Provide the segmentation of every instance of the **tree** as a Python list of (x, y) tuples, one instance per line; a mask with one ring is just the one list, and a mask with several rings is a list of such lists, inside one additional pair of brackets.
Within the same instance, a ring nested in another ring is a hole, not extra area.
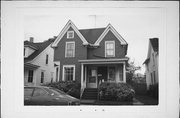
[(136, 66), (135, 63), (134, 59), (133, 61), (130, 61), (130, 59), (128, 56), (128, 62), (127, 60), (126, 67), (127, 67), (126, 70), (126, 82), (130, 84), (132, 83), (132, 79), (134, 74), (136, 73), (134, 72), (141, 69), (141, 67), (140, 66)]

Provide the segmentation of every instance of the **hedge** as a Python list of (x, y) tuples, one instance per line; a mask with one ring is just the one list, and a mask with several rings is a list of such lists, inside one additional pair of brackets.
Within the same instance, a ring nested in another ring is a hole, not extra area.
[(135, 94), (135, 93), (131, 86), (125, 83), (114, 83), (104, 82), (103, 84), (102, 82), (99, 88), (99, 99), (101, 100), (116, 101), (132, 101)]

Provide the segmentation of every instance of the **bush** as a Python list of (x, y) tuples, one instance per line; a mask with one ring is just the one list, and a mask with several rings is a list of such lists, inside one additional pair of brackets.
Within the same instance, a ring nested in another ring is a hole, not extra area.
[(58, 81), (60, 82), (56, 82), (45, 84), (45, 86), (56, 88), (62, 91), (63, 91), (68, 94), (74, 97), (79, 98), (80, 98), (80, 90), (81, 86), (80, 83), (78, 83), (74, 81)]
[(155, 85), (151, 85), (149, 86), (148, 95), (149, 95), (154, 98), (157, 99), (158, 99), (158, 92), (159, 94), (158, 89), (158, 84), (153, 84)]
[(102, 83), (99, 88), (99, 94), (100, 100), (104, 100), (119, 101), (132, 101), (135, 93), (131, 86), (125, 83), (114, 83), (104, 82), (106, 83)]

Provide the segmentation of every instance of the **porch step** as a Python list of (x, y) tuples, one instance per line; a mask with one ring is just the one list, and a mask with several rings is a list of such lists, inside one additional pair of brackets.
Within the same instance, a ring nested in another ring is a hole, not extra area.
[(86, 88), (83, 93), (82, 98), (82, 99), (95, 100), (97, 99), (98, 95), (98, 89), (96, 88)]

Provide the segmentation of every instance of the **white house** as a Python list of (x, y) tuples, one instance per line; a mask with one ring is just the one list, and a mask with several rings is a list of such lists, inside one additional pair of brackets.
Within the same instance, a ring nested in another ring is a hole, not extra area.
[(147, 58), (143, 64), (145, 64), (146, 68), (145, 74), (146, 72), (146, 77), (147, 89), (149, 89), (149, 85), (153, 85), (158, 83), (159, 82), (158, 73), (159, 57), (158, 42), (158, 38), (153, 38), (149, 39), (149, 44)]
[(58, 81), (58, 76), (59, 68), (58, 64), (54, 63), (54, 50), (51, 46), (51, 45), (54, 41), (54, 39), (50, 39), (46, 41), (42, 42), (36, 43), (33, 42), (33, 38), (31, 36), (30, 41), (24, 41), (24, 85), (41, 85), (45, 83), (49, 83), (51, 82)]

